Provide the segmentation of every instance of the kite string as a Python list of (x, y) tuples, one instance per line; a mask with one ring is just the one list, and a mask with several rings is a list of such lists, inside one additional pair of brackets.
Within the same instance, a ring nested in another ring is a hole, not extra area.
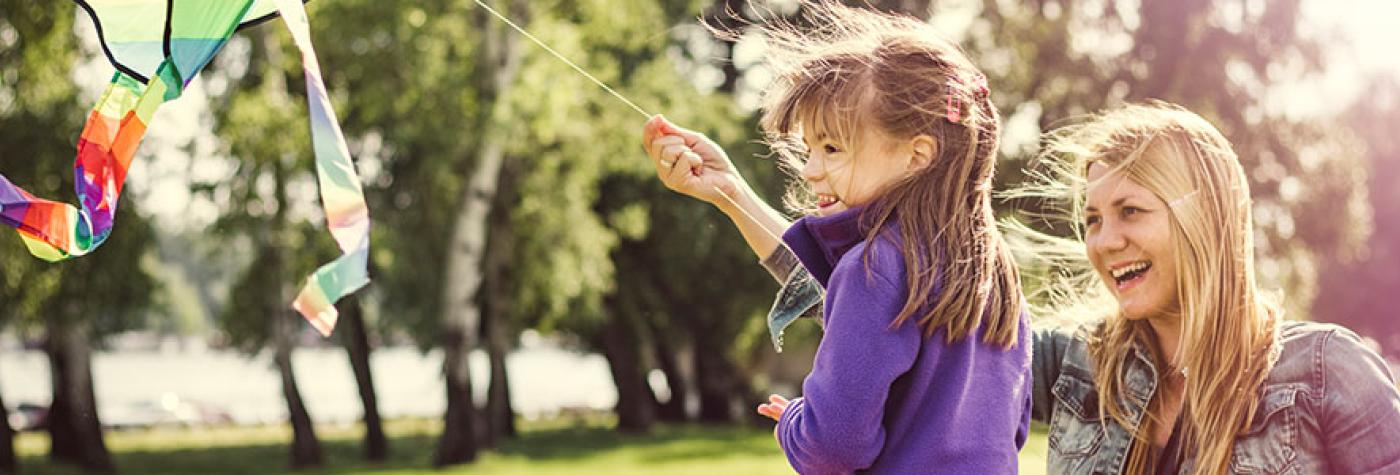
[[(633, 102), (616, 91), (521, 27), (485, 3), (481, 0), (473, 0), (477, 4), (512, 28), (561, 61), (645, 117), (649, 120), (653, 115), (647, 112)], [(712, 186), (714, 190), (730, 204), (777, 242), (779, 246), (787, 247), (779, 235), (766, 227), (753, 215), (717, 186)]]
[(649, 120), (653, 116), (641, 108), (565, 57), (524, 29), (518, 26), (512, 21), (495, 10), (481, 0), (473, 0), (490, 13), (557, 58), (594, 83), (631, 107)]

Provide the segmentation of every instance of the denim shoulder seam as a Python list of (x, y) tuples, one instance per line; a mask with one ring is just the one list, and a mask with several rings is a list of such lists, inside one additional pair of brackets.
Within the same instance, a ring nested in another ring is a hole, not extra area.
[(1317, 389), (1311, 399), (1318, 401), (1324, 400), (1327, 394), (1326, 348), (1329, 341), (1336, 333), (1336, 329), (1329, 329), (1317, 338), (1317, 342), (1313, 350), (1313, 382)]

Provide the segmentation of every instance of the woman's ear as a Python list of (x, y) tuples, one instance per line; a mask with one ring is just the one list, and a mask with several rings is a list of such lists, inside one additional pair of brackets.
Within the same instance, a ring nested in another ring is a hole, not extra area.
[(938, 154), (938, 141), (928, 135), (918, 135), (910, 140), (911, 152), (911, 157), (907, 171), (913, 172), (929, 166), (936, 158)]

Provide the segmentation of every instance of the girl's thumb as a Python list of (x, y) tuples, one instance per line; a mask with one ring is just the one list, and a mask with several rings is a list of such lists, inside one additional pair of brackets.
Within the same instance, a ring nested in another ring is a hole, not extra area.
[(663, 115), (659, 114), (655, 116), (658, 122), (660, 131), (666, 134), (679, 134), (680, 130), (675, 125), (669, 122)]

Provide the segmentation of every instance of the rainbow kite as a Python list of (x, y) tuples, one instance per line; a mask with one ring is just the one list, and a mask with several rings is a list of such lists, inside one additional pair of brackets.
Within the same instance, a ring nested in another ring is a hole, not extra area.
[(135, 151), (157, 107), (179, 96), (185, 87), (237, 30), (281, 15), (301, 52), (306, 79), (318, 179), (325, 212), (331, 233), (345, 255), (321, 267), (308, 280), (292, 305), (323, 335), (330, 335), (337, 317), (333, 303), (368, 283), (367, 266), (369, 217), (362, 190), (324, 86), (310, 36), (304, 8), (300, 0), (76, 0), (92, 18), (106, 55), (117, 70), (104, 94), (93, 109), (78, 141), (74, 172), (78, 206), (37, 198), (0, 175), (0, 222), (16, 229), (32, 254), (49, 262), (87, 255), (109, 238), (119, 197)]

